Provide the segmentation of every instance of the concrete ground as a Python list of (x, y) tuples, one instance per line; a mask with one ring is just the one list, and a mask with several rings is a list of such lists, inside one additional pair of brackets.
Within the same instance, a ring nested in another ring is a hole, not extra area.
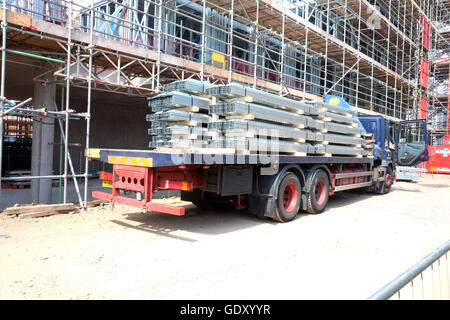
[(383, 196), (360, 193), (343, 192), (331, 197), (327, 210), (319, 215), (300, 214), (293, 222), (283, 224), (261, 219), (234, 210), (210, 211), (198, 209), (190, 204), (186, 218), (156, 213), (144, 214), (135, 209), (117, 206), (113, 212), (109, 206), (94, 209), (85, 213), (61, 215), (34, 219), (0, 218), (0, 299), (255, 299), (365, 299), (450, 238), (450, 176), (423, 176), (418, 183), (396, 182), (391, 193)]

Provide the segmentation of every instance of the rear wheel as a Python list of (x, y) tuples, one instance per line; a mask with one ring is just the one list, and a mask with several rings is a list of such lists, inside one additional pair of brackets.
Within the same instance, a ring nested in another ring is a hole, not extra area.
[(296, 216), (298, 212), (300, 207), (301, 197), (301, 186), (300, 182), (298, 178), (293, 172), (288, 172), (284, 174), (278, 188), (277, 198), (275, 206), (275, 211), (273, 219), (279, 222), (287, 222), (293, 220)]
[(329, 196), (330, 186), (328, 175), (322, 170), (317, 170), (312, 177), (311, 184), (311, 188), (309, 193), (307, 197), (307, 212), (314, 214), (323, 212), (327, 204)]

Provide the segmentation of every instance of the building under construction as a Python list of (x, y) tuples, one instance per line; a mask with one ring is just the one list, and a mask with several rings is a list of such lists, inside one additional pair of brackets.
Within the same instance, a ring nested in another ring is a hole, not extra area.
[[(147, 124), (144, 116), (147, 110), (146, 98), (160, 93), (163, 85), (175, 80), (190, 79), (208, 80), (214, 84), (237, 82), (295, 99), (321, 101), (326, 94), (340, 95), (360, 113), (377, 113), (397, 119), (428, 118), (431, 145), (442, 146), (450, 143), (449, 126), (450, 2), (443, 0), (398, 1), (358, 0), (315, 1), (311, 0), (157, 0), (82, 1), (9, 0), (1, 2), (2, 38), (2, 65), (1, 82), (2, 112), (9, 111), (2, 119), (3, 135), (9, 139), (32, 137), (31, 158), (31, 202), (50, 202), (51, 179), (59, 179), (62, 192), (60, 200), (66, 202), (68, 180), (84, 181), (84, 196), (75, 182), (79, 202), (88, 201), (88, 176), (98, 169), (85, 158), (84, 150), (92, 146), (144, 149), (148, 147)], [(13, 169), (3, 156), (2, 177)], [(21, 178), (3, 177), (3, 183)]]

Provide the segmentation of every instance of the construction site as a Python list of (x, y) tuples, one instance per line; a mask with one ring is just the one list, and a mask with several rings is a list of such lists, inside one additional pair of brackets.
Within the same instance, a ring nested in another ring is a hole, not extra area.
[[(251, 0), (1, 0), (0, 5), (1, 35), (0, 116), (0, 260), (0, 299), (449, 299), (450, 196), (450, 1), (444, 0)], [(404, 273), (412, 276), (395, 278)]]

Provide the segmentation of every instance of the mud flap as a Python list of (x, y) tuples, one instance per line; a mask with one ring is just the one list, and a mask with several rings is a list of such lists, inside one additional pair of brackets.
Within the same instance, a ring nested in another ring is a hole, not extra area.
[(262, 218), (265, 217), (273, 218), (275, 206), (275, 199), (272, 197), (252, 195), (248, 195), (248, 212)]

